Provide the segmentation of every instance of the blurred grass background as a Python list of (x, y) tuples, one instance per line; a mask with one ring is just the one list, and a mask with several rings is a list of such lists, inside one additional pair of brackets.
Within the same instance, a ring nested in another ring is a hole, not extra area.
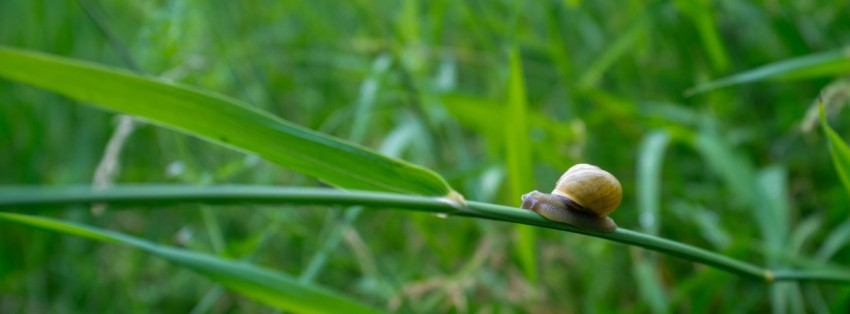
[[(850, 3), (843, 1), (400, 1), (194, 1), (91, 2), (117, 40), (111, 43), (76, 1), (0, 1), (0, 44), (36, 50), (126, 68), (115, 45), (124, 48), (143, 73), (235, 97), (294, 122), (436, 170), (468, 199), (516, 205), (521, 191), (550, 189), (559, 175), (573, 163), (591, 162), (617, 175), (624, 187), (624, 203), (613, 216), (620, 226), (658, 235), (775, 268), (849, 264), (848, 194), (837, 177), (810, 106), (823, 89), (835, 131), (847, 135), (850, 126), (840, 109), (850, 98), (847, 71), (829, 69), (812, 74), (724, 88), (686, 98), (682, 92), (698, 84), (792, 58), (844, 48), (850, 40)], [(402, 312), (846, 312), (850, 304), (850, 287), (792, 283), (765, 285), (669, 257), (592, 238), (546, 230), (521, 229), (502, 223), (386, 211), (345, 211), (305, 206), (290, 211), (266, 206), (211, 206), (188, 205), (137, 210), (109, 208), (100, 214), (85, 207), (51, 210), (50, 214), (164, 243), (251, 261), (295, 275), (304, 274), (318, 254), (327, 254), (326, 263), (303, 276), (380, 308)], [(222, 290), (206, 279), (135, 250), (5, 224), (0, 232), (0, 312), (273, 312), (263, 305)], [(83, 105), (57, 105), (70, 100), (5, 80), (0, 82), (0, 183), (8, 185), (90, 183), (119, 120), (115, 115)], [(312, 186), (321, 183), (264, 161), (140, 121), (122, 146), (115, 182), (237, 183)]]

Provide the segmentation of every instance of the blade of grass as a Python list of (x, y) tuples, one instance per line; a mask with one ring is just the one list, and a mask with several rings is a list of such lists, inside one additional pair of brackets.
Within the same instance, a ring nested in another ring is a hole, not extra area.
[(804, 248), (806, 247), (806, 244), (819, 234), (824, 228), (824, 221), (820, 216), (816, 215), (807, 217), (795, 225), (794, 229), (789, 238), (787, 253), (795, 255), (801, 255), (805, 254)]
[(834, 228), (830, 232), (823, 241), (815, 257), (817, 259), (824, 262), (830, 260), (834, 255), (836, 253), (850, 241), (850, 220), (846, 220), (846, 221)]
[(701, 156), (705, 162), (725, 183), (737, 202), (745, 207), (750, 208), (755, 202), (756, 189), (755, 191), (756, 170), (749, 160), (736, 151), (729, 142), (719, 135), (716, 130), (710, 130), (706, 129), (698, 133), (693, 144), (695, 149)]
[(661, 281), (657, 269), (657, 263), (647, 261), (641, 258), (637, 258), (632, 268), (633, 270), (635, 279), (642, 288), (639, 292), (641, 296), (649, 305), (653, 313), (668, 313), (667, 306), (669, 304), (667, 294)]
[(837, 173), (849, 196), (850, 194), (850, 149), (844, 141), (828, 124), (824, 110), (822, 98), (819, 102), (819, 108), (821, 125), (827, 137), (829, 145), (829, 148), (833, 163)]
[(766, 247), (768, 266), (775, 267), (783, 264), (778, 255), (780, 252), (788, 250), (789, 236), (789, 208), (787, 190), (787, 173), (783, 167), (774, 164), (759, 171), (756, 176), (755, 188), (759, 201), (754, 204), (756, 221), (762, 234), (762, 241)]
[[(515, 48), (510, 51), (509, 62), (510, 69), (507, 86), (507, 101), (505, 114), (501, 119), (506, 145), (506, 166), (508, 173), (508, 191), (507, 195), (518, 196), (528, 192), (532, 189), (531, 174), (533, 170), (531, 159), (531, 151), (529, 143), (529, 132), (525, 85), (521, 56), (518, 50)], [(518, 234), (518, 242), (516, 248), (524, 273), (531, 283), (537, 283), (536, 238), (535, 228), (519, 225), (516, 230)], [(521, 203), (520, 197), (515, 197), (510, 204), (517, 205)]]
[(676, 1), (676, 4), (685, 15), (689, 17), (697, 29), (700, 39), (712, 65), (716, 71), (721, 72), (725, 71), (729, 64), (729, 60), (715, 21), (716, 10), (714, 10), (713, 4), (706, 1)]
[(90, 186), (47, 187), (0, 187), (0, 208), (10, 208), (80, 204), (89, 204), (98, 202), (138, 206), (183, 203), (236, 204), (252, 203), (263, 204), (310, 204), (361, 205), (373, 207), (387, 207), (402, 210), (410, 210), (523, 224), (575, 233), (640, 247), (710, 266), (734, 274), (769, 283), (779, 281), (818, 281), (850, 284), (850, 270), (842, 269), (792, 270), (787, 268), (777, 272), (693, 246), (666, 239), (621, 228), (612, 233), (599, 233), (583, 230), (567, 224), (550, 221), (531, 211), (511, 207), (472, 201), (465, 207), (458, 207), (444, 199), (379, 192), (359, 191), (347, 191), (318, 188), (288, 188), (268, 186), (247, 186), (233, 185), (211, 186), (159, 185), (133, 185), (129, 186), (116, 186), (95, 192)]
[(365, 136), (375, 108), (376, 100), (383, 79), (393, 62), (392, 56), (387, 52), (376, 57), (372, 64), (371, 71), (360, 85), (358, 98), (356, 103), (352, 126), (351, 128), (350, 139), (355, 142), (361, 142)]
[(650, 234), (657, 235), (659, 231), (660, 194), (661, 176), (664, 154), (670, 141), (670, 136), (664, 131), (659, 130), (649, 133), (645, 138), (640, 147), (640, 154), (638, 158), (637, 173), (637, 177), (639, 184), (637, 186), (637, 198), (638, 210), (640, 214), (639, 222), (643, 230)]
[(0, 47), (0, 77), (28, 84), (61, 94), (79, 101), (90, 102), (103, 108), (148, 119), (160, 125), (185, 132), (231, 148), (254, 153), (271, 161), (343, 188), (418, 194), (432, 196), (456, 196), (443, 178), (429, 170), (413, 164), (380, 155), (362, 147), (294, 124), (233, 99), (178, 85), (166, 83), (89, 63), (17, 49)]
[(301, 283), (285, 274), (253, 265), (220, 258), (211, 255), (165, 246), (123, 234), (83, 225), (47, 218), (9, 213), (0, 213), (0, 220), (17, 223), (104, 242), (128, 245), (192, 270), (236, 292), (278, 309), (306, 313), (380, 313), (380, 312), (321, 287)]
[[(761, 232), (765, 255), (765, 262), (768, 267), (773, 268), (787, 265), (786, 261), (782, 259), (781, 253), (788, 250), (789, 237), (788, 232), (789, 228), (788, 215), (787, 175), (783, 167), (775, 165), (764, 168), (757, 173), (755, 190), (758, 194), (758, 202), (754, 203), (754, 213)], [(798, 290), (793, 289), (787, 283), (770, 286), (772, 308), (776, 310), (795, 305), (800, 295)]]
[[(649, 234), (658, 236), (660, 223), (660, 197), (661, 175), (664, 155), (670, 140), (668, 133), (662, 130), (656, 130), (648, 134), (642, 142), (640, 147), (637, 168), (637, 200), (639, 215), (639, 221), (642, 229)], [(632, 270), (636, 279), (643, 288), (640, 295), (650, 306), (655, 313), (662, 313), (667, 311), (668, 297), (663, 284), (656, 255), (634, 252), (634, 263)]]
[(819, 76), (847, 74), (850, 69), (850, 50), (845, 48), (793, 58), (769, 64), (723, 78), (697, 85), (685, 91), (684, 96), (691, 96), (724, 87), (743, 84), (772, 79), (798, 79)]

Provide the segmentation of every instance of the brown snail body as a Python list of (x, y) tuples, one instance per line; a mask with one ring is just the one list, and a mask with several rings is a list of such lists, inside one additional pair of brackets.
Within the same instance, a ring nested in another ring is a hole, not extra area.
[(618, 180), (612, 175), (596, 166), (585, 164), (577, 164), (566, 171), (558, 181), (555, 188), (551, 194), (533, 191), (522, 196), (522, 208), (534, 211), (550, 220), (562, 222), (590, 231), (601, 232), (614, 232), (618, 226), (608, 215), (618, 207), (622, 199), (622, 188)]

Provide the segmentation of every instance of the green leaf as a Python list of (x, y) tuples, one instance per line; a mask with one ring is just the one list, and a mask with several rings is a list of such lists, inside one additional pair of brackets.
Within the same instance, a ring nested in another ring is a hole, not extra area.
[[(208, 186), (164, 185), (127, 185), (110, 187), (104, 190), (92, 190), (90, 186), (40, 187), (0, 187), (0, 207), (25, 207), (99, 203), (118, 204), (129, 204), (136, 206), (193, 202), (216, 204), (323, 204), (344, 205), (361, 204), (368, 207), (386, 207), (394, 209), (444, 214), (448, 216), (466, 217), (509, 222), (558, 230), (595, 237), (648, 249), (720, 269), (731, 273), (761, 280), (807, 280), (843, 283), (850, 283), (850, 271), (835, 266), (825, 270), (820, 262), (806, 270), (785, 269), (773, 272), (774, 277), (764, 268), (690, 245), (621, 228), (611, 233), (601, 233), (584, 230), (571, 225), (547, 220), (534, 212), (513, 207), (470, 201), (466, 207), (459, 208), (438, 198), (404, 195), (383, 192), (345, 191), (328, 188), (301, 188), (270, 186), (250, 186), (230, 185)], [(90, 236), (108, 239), (90, 231)]]
[(790, 209), (788, 190), (788, 177), (786, 169), (779, 165), (772, 165), (758, 171), (756, 175), (755, 191), (759, 201), (753, 204), (755, 208), (754, 215), (761, 231), (763, 244), (767, 250), (767, 262), (769, 267), (779, 266), (779, 255), (788, 250), (790, 224), (788, 215)]
[(670, 141), (670, 135), (665, 131), (659, 129), (648, 134), (642, 142), (639, 151), (637, 170), (637, 177), (638, 183), (636, 187), (638, 210), (640, 213), (640, 224), (643, 230), (649, 234), (658, 235), (660, 223), (660, 207), (661, 175), (663, 164), (663, 159)]
[[(508, 173), (508, 194), (512, 199), (512, 205), (521, 205), (521, 195), (532, 190), (532, 175), (533, 171), (529, 141), (529, 129), (524, 74), (520, 54), (515, 47), (510, 53), (510, 70), (507, 88), (507, 105), (500, 123), (503, 128), (506, 144), (506, 161)], [(536, 239), (536, 233), (534, 228), (529, 226), (516, 226), (519, 235), (516, 249), (526, 277), (532, 282), (537, 282)]]
[(658, 269), (657, 263), (648, 261), (642, 258), (633, 261), (632, 269), (635, 279), (641, 288), (638, 292), (641, 296), (649, 305), (653, 313), (666, 313), (668, 305), (668, 298), (663, 285)]
[(850, 149), (841, 137), (828, 125), (825, 115), (822, 98), (819, 102), (820, 119), (821, 124), (829, 142), (829, 147), (833, 162), (839, 177), (849, 196), (850, 194)]
[(849, 241), (850, 243), (850, 220), (846, 220), (846, 221), (832, 229), (822, 242), (822, 243), (815, 256), (815, 259), (824, 262), (828, 261), (841, 249), (846, 246)]
[(17, 49), (0, 47), (0, 77), (42, 88), (80, 101), (92, 103), (103, 108), (144, 118), (160, 125), (190, 134), (239, 150), (254, 153), (268, 160), (342, 188), (418, 194), (432, 196), (445, 196), (451, 194), (451, 189), (443, 178), (429, 170), (413, 164), (384, 156), (359, 146), (297, 125), (233, 99), (192, 88), (164, 82), (89, 63)]
[(821, 76), (835, 76), (850, 73), (850, 52), (846, 49), (835, 50), (793, 58), (769, 64), (747, 71), (692, 87), (684, 92), (686, 97), (724, 87), (772, 79), (800, 79)]
[(723, 42), (722, 37), (718, 31), (717, 18), (717, 13), (714, 8), (714, 4), (707, 1), (682, 0), (674, 2), (685, 16), (689, 18), (696, 28), (705, 51), (715, 69), (719, 71), (723, 71), (729, 66), (729, 59)]
[(9, 213), (0, 213), (0, 219), (21, 224), (105, 242), (122, 244), (137, 248), (203, 275), (231, 290), (278, 309), (302, 313), (380, 313), (375, 310), (321, 287), (301, 283), (285, 274), (246, 263), (229, 260), (206, 254), (165, 246), (130, 236), (93, 227), (46, 218)]
[[(668, 133), (663, 130), (655, 130), (646, 135), (640, 146), (637, 167), (637, 200), (640, 226), (649, 234), (658, 235), (660, 227), (660, 207), (661, 175), (663, 168), (663, 159), (671, 139)], [(635, 278), (643, 288), (640, 295), (651, 307), (653, 312), (660, 313), (666, 312), (667, 296), (659, 271), (660, 267), (657, 258), (647, 252), (634, 252), (634, 264), (632, 268)]]
[(738, 204), (750, 208), (757, 202), (755, 185), (756, 181), (756, 169), (747, 158), (733, 148), (732, 144), (712, 130), (703, 130), (696, 137), (694, 144), (694, 149), (700, 154), (710, 170), (713, 170), (724, 182), (734, 197)]

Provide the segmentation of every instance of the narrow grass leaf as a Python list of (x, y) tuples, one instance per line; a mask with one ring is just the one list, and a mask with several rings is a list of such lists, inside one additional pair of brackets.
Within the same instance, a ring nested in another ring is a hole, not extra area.
[(687, 215), (691, 222), (697, 225), (703, 238), (717, 248), (722, 249), (727, 248), (733, 241), (733, 237), (723, 226), (720, 221), (720, 218), (716, 211), (712, 209), (707, 209), (701, 206), (691, 205), (693, 206), (692, 211), (688, 212)]
[(669, 303), (667, 295), (665, 291), (656, 267), (657, 263), (652, 263), (643, 259), (637, 259), (632, 269), (636, 279), (640, 286), (639, 293), (642, 297), (650, 306), (654, 313), (663, 313), (667, 312), (667, 307)]
[(664, 131), (659, 130), (651, 132), (647, 135), (641, 144), (639, 152), (637, 170), (637, 200), (638, 210), (640, 214), (639, 222), (643, 230), (650, 234), (657, 235), (659, 228), (660, 196), (661, 174), (663, 163), (663, 158), (670, 140), (670, 136)]
[(825, 113), (822, 100), (821, 99), (819, 106), (821, 124), (825, 134), (827, 135), (830, 153), (837, 173), (841, 181), (850, 196), (850, 149), (844, 141), (828, 124)]
[(350, 139), (355, 142), (361, 142), (367, 132), (372, 120), (372, 114), (375, 109), (377, 98), (383, 77), (386, 75), (393, 62), (392, 55), (388, 53), (383, 53), (375, 58), (370, 72), (360, 85), (358, 98), (355, 107), (355, 111), (352, 124)]
[[(530, 140), (526, 99), (525, 83), (520, 54), (517, 49), (512, 49), (510, 53), (510, 69), (507, 90), (507, 105), (500, 123), (504, 133), (506, 144), (506, 158), (508, 174), (508, 194), (511, 198), (511, 205), (517, 205), (521, 204), (520, 196), (533, 188), (530, 174), (534, 173), (531, 160)], [(520, 241), (516, 247), (519, 258), (526, 276), (532, 282), (537, 282), (536, 241), (535, 228), (528, 226), (517, 226)]]
[(789, 230), (789, 209), (787, 189), (787, 171), (780, 166), (770, 166), (757, 172), (756, 185), (756, 191), (759, 201), (754, 204), (755, 216), (762, 232), (762, 239), (766, 246), (768, 267), (785, 266), (780, 264), (779, 255), (784, 251), (788, 250)]
[(715, 22), (716, 18), (716, 10), (713, 9), (713, 4), (706, 1), (677, 1), (676, 3), (681, 10), (688, 16), (696, 27), (705, 51), (715, 70), (720, 71), (725, 71), (729, 64), (729, 59), (726, 53), (722, 38), (718, 31), (719, 28)]
[(179, 85), (168, 83), (89, 63), (17, 49), (0, 47), (0, 77), (45, 89), (79, 101), (89, 102), (106, 109), (145, 118), (157, 124), (203, 138), (212, 142), (240, 150), (254, 153), (268, 160), (343, 188), (438, 196), (450, 195), (451, 190), (444, 179), (430, 170), (399, 160), (383, 156), (363, 147), (302, 127), (247, 105), (237, 100)]
[[(646, 136), (640, 146), (637, 167), (637, 200), (639, 215), (639, 223), (644, 231), (653, 235), (658, 235), (660, 227), (660, 190), (663, 159), (671, 137), (663, 130), (655, 130)], [(645, 255), (646, 258), (635, 258), (632, 270), (640, 285), (647, 288), (641, 290), (641, 297), (648, 302), (654, 312), (661, 313), (666, 311), (667, 297), (658, 269), (658, 262), (656, 256), (647, 252), (634, 252), (634, 257), (638, 254)]]
[(743, 156), (736, 152), (730, 144), (713, 131), (707, 130), (702, 130), (696, 137), (695, 148), (709, 167), (719, 176), (723, 179), (729, 190), (733, 195), (739, 204), (751, 208), (755, 201), (755, 170), (753, 165)]
[(790, 254), (803, 254), (805, 245), (815, 237), (819, 235), (819, 232), (824, 229), (823, 220), (820, 216), (813, 216), (808, 217), (795, 225), (794, 231), (790, 234), (788, 248), (786, 251)]
[(192, 270), (234, 291), (277, 309), (302, 313), (381, 313), (373, 309), (318, 286), (303, 284), (285, 274), (250, 264), (225, 259), (206, 254), (165, 246), (123, 234), (83, 225), (47, 218), (9, 213), (0, 213), (0, 220), (6, 221), (100, 241), (127, 245), (144, 251), (167, 260), (175, 264)]
[(686, 97), (724, 87), (772, 79), (800, 79), (821, 76), (836, 76), (850, 73), (850, 49), (840, 49), (788, 59), (769, 64), (747, 71), (692, 87), (684, 92)]
[(823, 262), (829, 261), (834, 255), (850, 241), (850, 220), (846, 220), (846, 221), (834, 228), (826, 237), (815, 256), (816, 259)]
[[(611, 233), (600, 233), (584, 230), (568, 224), (550, 221), (531, 211), (505, 206), (473, 201), (468, 202), (468, 206), (459, 208), (438, 198), (395, 194), (383, 192), (347, 191), (325, 188), (299, 188), (272, 186), (226, 185), (214, 186), (159, 185), (129, 185), (111, 187), (105, 190), (92, 190), (90, 186), (50, 187), (0, 187), (0, 208), (7, 208), (102, 203), (144, 206), (190, 202), (216, 204), (306, 204), (347, 205), (358, 204), (369, 207), (387, 207), (399, 210), (426, 212), (515, 223), (575, 233), (640, 247), (720, 269), (735, 274), (759, 280), (768, 280), (765, 268), (690, 245), (621, 228)], [(776, 280), (799, 280), (850, 283), (850, 271), (833, 266), (831, 270), (823, 270), (820, 262), (805, 270), (786, 269), (781, 272), (774, 272)], [(95, 233), (93, 237), (101, 236)]]

